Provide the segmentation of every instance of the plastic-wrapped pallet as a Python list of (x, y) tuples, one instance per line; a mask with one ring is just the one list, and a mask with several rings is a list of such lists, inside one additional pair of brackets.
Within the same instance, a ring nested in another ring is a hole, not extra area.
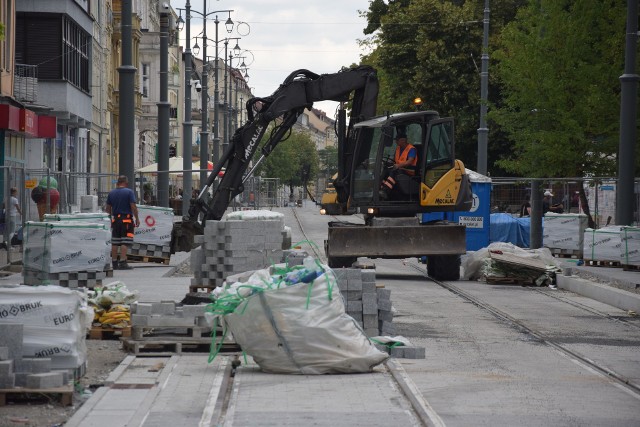
[(109, 229), (110, 225), (110, 218), (108, 214), (101, 212), (93, 212), (87, 213), (81, 212), (83, 213), (59, 214), (44, 214), (44, 222), (65, 221), (73, 221), (93, 223), (104, 223)]
[(584, 232), (587, 228), (588, 222), (587, 216), (583, 214), (557, 214), (547, 212), (544, 217), (543, 246), (548, 248), (553, 252), (557, 250), (563, 253), (567, 253), (582, 256)]
[(56, 222), (27, 222), (24, 227), (23, 262), (24, 267), (28, 270), (52, 273), (86, 271), (103, 271), (108, 260), (111, 236), (110, 231), (104, 223), (88, 223), (76, 221), (58, 221)]
[(634, 266), (640, 266), (640, 228), (627, 226), (623, 226), (620, 231), (621, 247), (622, 250), (621, 255), (621, 261), (623, 265)]
[(171, 234), (173, 226), (174, 213), (171, 208), (142, 205), (138, 206), (138, 210), (140, 223), (140, 227), (136, 227), (134, 235), (134, 243), (160, 246), (169, 245), (171, 241)]
[(80, 292), (57, 286), (16, 286), (0, 287), (0, 313), (3, 314), (2, 323), (23, 324), (23, 341), (22, 356), (29, 358), (51, 358), (51, 367), (55, 369), (77, 369), (86, 363), (86, 334), (93, 319), (93, 310), (87, 306), (86, 297)]
[(620, 236), (621, 227), (617, 226), (613, 226), (599, 229), (595, 229), (587, 228), (584, 233), (583, 246), (583, 256), (584, 260), (595, 261), (602, 261), (621, 262), (621, 246), (622, 242)]

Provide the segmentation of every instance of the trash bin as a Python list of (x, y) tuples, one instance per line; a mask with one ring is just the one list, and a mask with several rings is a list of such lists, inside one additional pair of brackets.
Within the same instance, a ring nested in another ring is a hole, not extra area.
[(489, 245), (490, 223), (491, 179), (474, 171), (466, 170), (470, 177), (473, 196), (473, 204), (469, 211), (442, 212), (426, 213), (422, 215), (422, 223), (426, 223), (439, 220), (447, 220), (466, 226), (466, 249), (469, 251), (476, 251)]

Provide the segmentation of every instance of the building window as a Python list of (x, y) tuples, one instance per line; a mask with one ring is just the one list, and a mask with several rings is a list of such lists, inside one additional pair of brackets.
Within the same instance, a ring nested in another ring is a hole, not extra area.
[(144, 98), (148, 98), (149, 96), (149, 73), (150, 65), (147, 63), (142, 63), (141, 78), (141, 82), (142, 94)]
[(91, 39), (87, 33), (82, 30), (77, 24), (67, 17), (63, 15), (63, 45), (64, 57), (63, 62), (62, 77), (72, 84), (86, 91), (89, 91), (89, 51), (91, 44)]
[(38, 79), (44, 81), (55, 81), (64, 80), (77, 87), (86, 93), (90, 93), (90, 68), (91, 36), (67, 15), (44, 13), (28, 13), (22, 12), (16, 14), (17, 23), (16, 28), (16, 59), (19, 63), (38, 66)]

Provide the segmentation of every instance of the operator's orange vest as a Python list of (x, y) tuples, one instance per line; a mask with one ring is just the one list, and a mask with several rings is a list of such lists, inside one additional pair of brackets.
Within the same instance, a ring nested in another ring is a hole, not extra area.
[[(404, 150), (400, 153), (400, 146), (397, 147), (395, 153), (395, 163), (405, 163), (408, 159), (408, 155), (411, 149), (416, 149), (413, 145), (408, 143)], [(403, 167), (402, 171), (408, 175), (414, 176), (416, 171), (409, 169), (404, 169)], [(417, 166), (417, 155), (412, 159), (410, 166)]]

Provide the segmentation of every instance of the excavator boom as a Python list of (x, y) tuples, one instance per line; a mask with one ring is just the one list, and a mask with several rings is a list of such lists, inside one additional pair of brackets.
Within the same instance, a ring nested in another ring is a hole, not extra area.
[[(221, 219), (233, 198), (242, 192), (245, 175), (271, 122), (277, 122), (261, 149), (263, 156), (268, 156), (289, 131), (306, 108), (311, 109), (314, 102), (328, 100), (343, 102), (348, 101), (353, 91), (353, 106), (349, 126), (349, 133), (353, 128), (354, 124), (375, 114), (378, 91), (378, 83), (375, 70), (367, 65), (331, 74), (318, 75), (307, 70), (298, 70), (290, 74), (280, 87), (269, 97), (253, 98), (246, 103), (250, 120), (235, 132), (226, 151), (210, 175), (195, 204), (190, 210), (188, 219), (193, 220), (203, 213), (203, 221)], [(345, 170), (349, 168), (353, 147), (345, 147), (345, 154), (340, 160)], [(224, 167), (224, 174), (215, 188), (211, 199), (207, 200), (206, 194)]]

